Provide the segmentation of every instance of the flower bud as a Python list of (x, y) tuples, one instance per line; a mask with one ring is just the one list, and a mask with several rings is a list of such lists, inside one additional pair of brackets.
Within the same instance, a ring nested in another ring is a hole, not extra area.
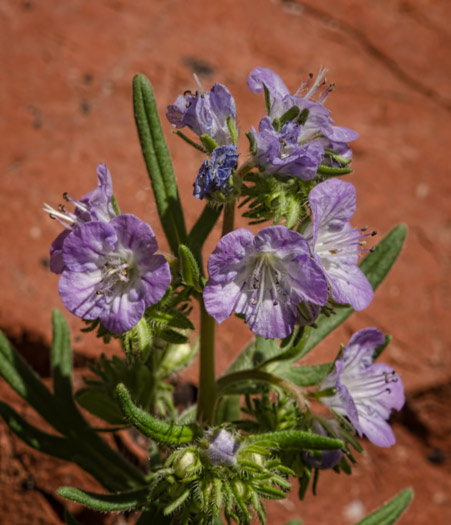
[(174, 472), (178, 478), (182, 478), (186, 477), (192, 474), (200, 469), (201, 465), (199, 458), (197, 454), (191, 450), (186, 450), (180, 454), (174, 463)]

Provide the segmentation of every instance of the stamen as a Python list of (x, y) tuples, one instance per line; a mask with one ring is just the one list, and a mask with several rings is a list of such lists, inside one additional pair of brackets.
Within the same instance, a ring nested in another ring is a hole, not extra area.
[(197, 85), (198, 85), (201, 95), (203, 95), (205, 94), (205, 90), (204, 90), (200, 81), (196, 73), (193, 73), (193, 76)]

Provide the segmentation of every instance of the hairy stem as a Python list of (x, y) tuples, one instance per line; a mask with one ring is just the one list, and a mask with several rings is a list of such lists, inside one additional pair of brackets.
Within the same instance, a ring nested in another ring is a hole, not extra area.
[(200, 345), (199, 382), (198, 406), (197, 411), (197, 421), (201, 424), (213, 425), (214, 410), (216, 399), (215, 362), (214, 348), (215, 336), (215, 320), (207, 313), (202, 299), (200, 300), (201, 312)]
[(234, 230), (235, 205), (235, 200), (226, 203), (224, 207), (222, 233), (221, 237)]

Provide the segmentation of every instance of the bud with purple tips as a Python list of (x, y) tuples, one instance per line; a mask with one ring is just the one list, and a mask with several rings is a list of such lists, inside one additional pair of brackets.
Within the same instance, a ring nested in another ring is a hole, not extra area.
[(382, 332), (374, 328), (368, 328), (356, 332), (352, 337), (343, 352), (343, 356), (335, 362), (335, 370), (322, 381), (319, 388), (319, 392), (331, 389), (335, 390), (334, 395), (321, 397), (322, 402), (341, 416), (346, 416), (360, 436), (364, 435), (375, 444), (382, 447), (392, 446), (395, 442), (395, 437), (391, 428), (387, 422), (392, 409), (400, 410), (404, 406), (405, 399), (403, 386), (400, 378), (392, 368), (382, 363), (373, 363), (373, 357), (376, 349), (385, 343), (385, 338)]
[(241, 444), (234, 438), (232, 434), (224, 429), (221, 429), (212, 439), (206, 452), (206, 456), (211, 465), (216, 466), (232, 466), (236, 465), (237, 461), (236, 455)]
[(196, 178), (193, 195), (198, 199), (202, 199), (207, 196), (211, 196), (216, 192), (220, 192), (224, 195), (229, 194), (232, 190), (229, 180), (233, 170), (238, 162), (238, 157), (236, 145), (230, 144), (224, 146), (220, 146), (214, 149), (212, 153), (211, 160), (205, 160), (202, 165)]

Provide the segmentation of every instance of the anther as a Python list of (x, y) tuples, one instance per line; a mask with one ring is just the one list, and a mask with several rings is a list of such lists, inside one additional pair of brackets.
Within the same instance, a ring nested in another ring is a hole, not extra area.
[(368, 225), (363, 227), (359, 230), (363, 232), (368, 230), (369, 226)]
[(377, 235), (377, 231), (373, 231), (373, 233), (372, 231), (370, 235), (373, 236)]
[(50, 219), (55, 220), (56, 220), (56, 216), (52, 214), (49, 214)]
[(359, 246), (365, 246), (366, 245), (366, 241), (361, 241), (357, 244), (359, 244)]
[(277, 300), (274, 300), (273, 305), (276, 306), (279, 304)]
[(251, 301), (251, 304), (255, 306), (257, 303), (257, 302), (255, 299)]
[(372, 253), (376, 250), (376, 247), (373, 247), (368, 250)]
[(69, 201), (70, 198), (68, 192), (64, 192), (63, 195), (63, 199), (67, 201)]
[(186, 90), (183, 94), (184, 97), (191, 96), (192, 96), (192, 94), (191, 90)]
[(333, 254), (337, 254), (338, 252), (339, 251), (335, 249), (331, 249), (330, 251), (329, 249), (329, 253)]
[(65, 210), (65, 206), (61, 204), (58, 205), (58, 210), (62, 212), (63, 212), (67, 211)]
[(104, 292), (100, 290), (96, 290), (95, 293), (97, 295), (104, 295)]

